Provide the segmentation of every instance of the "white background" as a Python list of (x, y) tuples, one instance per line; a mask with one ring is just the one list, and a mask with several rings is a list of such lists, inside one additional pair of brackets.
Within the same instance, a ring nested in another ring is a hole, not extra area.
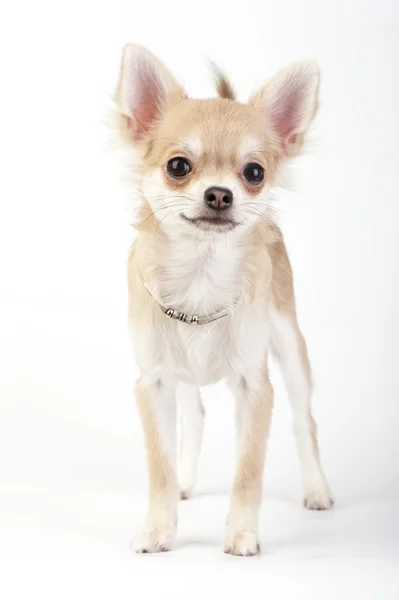
[[(107, 1), (29, 2), (25, 0), (2, 7), (1, 66), (0, 287), (0, 596), (6, 600), (27, 598), (56, 599), (209, 598), (352, 598), (388, 600), (399, 597), (399, 501), (398, 254), (398, 105), (399, 6), (394, 0), (336, 0), (200, 1)], [(167, 63), (194, 96), (213, 95), (205, 60), (209, 56), (230, 74), (242, 98), (288, 61), (315, 57), (323, 71), (321, 112), (314, 135), (318, 143), (301, 165), (297, 194), (281, 194), (280, 216), (294, 268), (300, 321), (308, 342), (315, 378), (314, 410), (319, 425), (323, 462), (337, 499), (336, 508), (331, 513), (313, 514), (301, 508), (299, 476), (289, 410), (278, 372), (272, 371), (276, 392), (276, 404), (265, 477), (265, 499), (261, 520), (262, 555), (248, 560), (226, 556), (221, 550), (233, 464), (233, 405), (222, 385), (205, 391), (207, 424), (197, 490), (192, 500), (182, 504), (176, 551), (162, 556), (134, 556), (128, 543), (145, 516), (146, 472), (141, 430), (133, 396), (135, 370), (127, 332), (126, 255), (134, 233), (129, 224), (129, 208), (134, 199), (126, 190), (117, 155), (106, 151), (108, 133), (104, 123), (117, 78), (121, 47), (130, 40), (147, 45)]]

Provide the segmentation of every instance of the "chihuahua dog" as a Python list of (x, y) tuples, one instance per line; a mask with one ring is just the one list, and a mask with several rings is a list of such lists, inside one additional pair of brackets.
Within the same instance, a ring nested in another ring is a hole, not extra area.
[[(294, 429), (302, 472), (305, 508), (319, 510), (329, 509), (334, 501), (320, 464), (315, 422), (310, 411), (311, 373), (305, 342), (297, 323), (292, 273), (282, 235), (272, 216), (271, 193), (286, 162), (299, 155), (318, 106), (319, 70), (314, 62), (299, 62), (284, 69), (249, 99), (248, 105), (236, 102), (231, 84), (217, 71), (218, 98), (202, 100), (188, 98), (181, 85), (154, 55), (135, 44), (124, 48), (117, 98), (120, 133), (131, 155), (140, 202), (137, 223), (138, 234), (129, 258), (129, 320), (140, 376), (137, 385), (137, 400), (145, 436), (149, 474), (149, 505), (146, 526), (133, 544), (138, 553), (167, 551), (172, 547), (176, 533), (179, 498), (188, 498), (193, 491), (204, 425), (204, 414), (199, 387), (226, 379), (236, 401), (237, 463), (232, 490), (223, 551), (243, 557), (259, 553), (258, 519), (262, 496), (262, 481), (266, 446), (273, 404), (273, 393), (268, 374), (268, 353), (272, 353), (280, 363), (293, 411)], [(176, 450), (176, 405), (181, 413), (181, 440), (179, 457)]]

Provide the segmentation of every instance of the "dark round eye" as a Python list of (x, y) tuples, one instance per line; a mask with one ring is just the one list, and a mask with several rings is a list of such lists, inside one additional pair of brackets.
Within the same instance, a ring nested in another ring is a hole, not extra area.
[(245, 167), (243, 171), (243, 175), (248, 182), (252, 184), (258, 184), (262, 182), (264, 178), (264, 168), (260, 164), (256, 163), (248, 163)]
[(186, 158), (180, 157), (176, 157), (169, 160), (167, 164), (167, 171), (169, 175), (175, 178), (180, 178), (184, 177), (188, 175), (192, 169), (190, 164)]

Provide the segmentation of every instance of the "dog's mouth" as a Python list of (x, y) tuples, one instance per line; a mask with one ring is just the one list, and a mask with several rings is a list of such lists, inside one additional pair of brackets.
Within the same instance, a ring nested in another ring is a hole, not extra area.
[(193, 218), (188, 217), (183, 213), (180, 214), (181, 218), (192, 225), (200, 229), (207, 230), (211, 229), (222, 230), (230, 230), (235, 228), (238, 224), (237, 222), (231, 219), (219, 216), (200, 216)]

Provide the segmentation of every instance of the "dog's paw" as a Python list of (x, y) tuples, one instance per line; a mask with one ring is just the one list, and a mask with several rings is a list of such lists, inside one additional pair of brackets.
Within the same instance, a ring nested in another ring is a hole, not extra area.
[(243, 531), (239, 531), (232, 534), (227, 534), (224, 545), (224, 552), (228, 554), (239, 556), (252, 556), (258, 554), (260, 551), (260, 547), (257, 534), (253, 532)]
[(135, 537), (132, 543), (132, 547), (133, 551), (140, 554), (145, 553), (149, 553), (166, 552), (172, 549), (174, 543), (176, 532), (176, 528), (171, 528), (157, 529), (145, 529)]
[(328, 510), (332, 508), (334, 504), (334, 500), (331, 492), (327, 485), (319, 488), (310, 489), (305, 492), (304, 499), (304, 508), (311, 510)]
[(195, 486), (195, 476), (190, 472), (185, 469), (180, 468), (178, 477), (180, 492), (180, 500), (186, 500), (191, 497), (193, 491)]
[(185, 488), (180, 490), (180, 498), (181, 500), (185, 500), (189, 499), (192, 493), (192, 489), (188, 488)]
[(180, 490), (180, 499), (182, 500), (186, 500), (190, 498), (194, 489), (195, 483), (192, 479), (185, 478), (181, 478), (180, 480), (179, 478)]

